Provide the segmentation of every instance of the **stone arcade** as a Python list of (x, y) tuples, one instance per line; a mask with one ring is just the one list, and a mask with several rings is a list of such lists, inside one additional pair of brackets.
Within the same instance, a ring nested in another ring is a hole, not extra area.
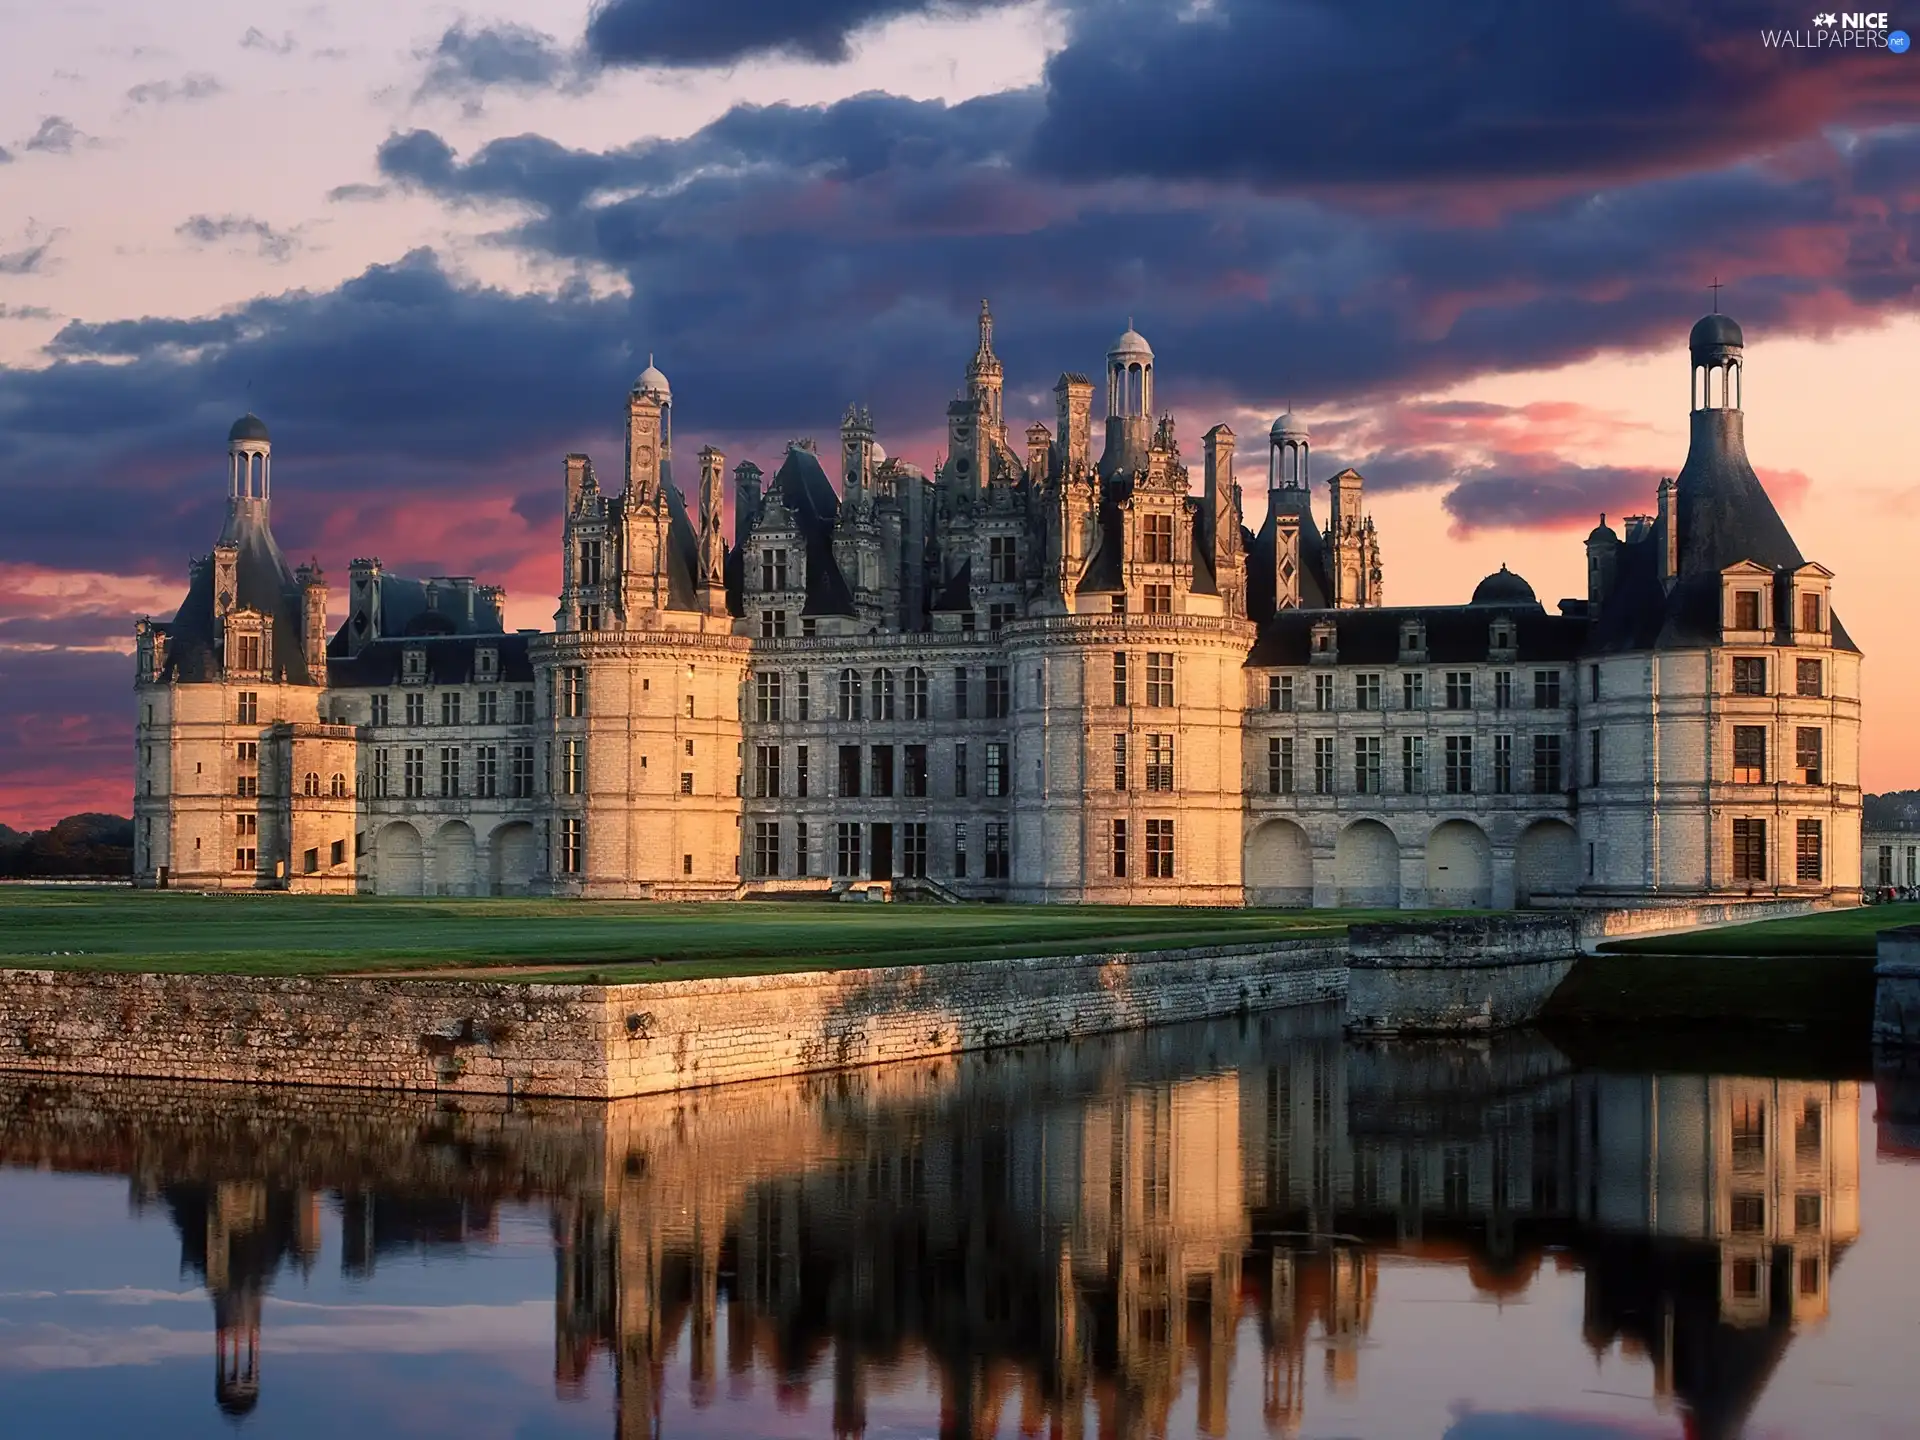
[(328, 635), (328, 586), (316, 565), (290, 569), (270, 531), (271, 443), (259, 418), (244, 416), (229, 434), (229, 520), (174, 619), (137, 627), (136, 870), (144, 884), (398, 894), (720, 897), (888, 880), (910, 893), (1047, 902), (1501, 906), (1572, 897), (1610, 903), (1657, 896), (1854, 895), (1860, 874), (1859, 653), (1830, 607), (1831, 571), (1802, 557), (1746, 459), (1740, 405), (1744, 340), (1729, 316), (1705, 316), (1690, 334), (1691, 447), (1683, 469), (1658, 487), (1656, 511), (1587, 537), (1588, 594), (1547, 611), (1524, 580), (1502, 568), (1460, 606), (1386, 607), (1382, 548), (1354, 470), (1330, 476), (1324, 531), (1312, 505), (1311, 436), (1292, 413), (1273, 422), (1262, 529), (1244, 527), (1233, 431), (1219, 424), (1201, 436), (1198, 494), (1170, 414), (1154, 415), (1154, 351), (1130, 326), (1106, 356), (1104, 446), (1092, 454), (1092, 381), (1061, 375), (1054, 419), (1011, 438), (986, 305), (962, 395), (947, 407), (947, 457), (931, 476), (883, 451), (869, 413), (850, 408), (842, 425), (837, 490), (811, 440), (792, 441), (770, 478), (750, 460), (733, 466), (733, 543), (725, 535), (726, 456), (703, 448), (693, 496), (675, 484), (668, 379), (650, 363), (629, 393), (620, 489), (604, 489), (588, 456), (566, 456), (562, 588), (554, 632), (505, 632), (500, 590), (460, 576), (409, 581), (356, 559), (343, 623)]

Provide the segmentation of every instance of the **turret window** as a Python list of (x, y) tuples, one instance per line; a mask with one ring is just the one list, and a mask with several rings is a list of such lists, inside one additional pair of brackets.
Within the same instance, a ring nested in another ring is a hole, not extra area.
[(860, 673), (848, 667), (840, 673), (838, 685), (838, 719), (844, 722), (861, 720), (863, 716), (862, 681)]
[(928, 673), (918, 666), (907, 669), (905, 677), (905, 694), (906, 716), (908, 720), (927, 720), (930, 715), (930, 690)]
[(303, 778), (302, 792), (304, 797), (315, 798), (321, 795), (320, 778), (317, 772), (307, 772)]
[(345, 774), (336, 772), (331, 775), (329, 782), (329, 798), (342, 799), (347, 797), (347, 787)]
[(1816, 786), (1824, 784), (1823, 743), (1823, 731), (1818, 727), (1797, 727), (1795, 733), (1795, 767), (1800, 784)]
[(896, 693), (894, 675), (889, 669), (881, 668), (874, 671), (871, 713), (871, 719), (878, 720), (894, 720), (896, 709)]
[(1737, 591), (1734, 595), (1734, 629), (1741, 631), (1757, 631), (1761, 629), (1761, 597), (1758, 591)]
[(1800, 629), (1805, 632), (1816, 633), (1823, 629), (1823, 613), (1824, 609), (1821, 595), (1817, 593), (1804, 593), (1799, 596), (1800, 614)]
[(1796, 693), (1803, 697), (1821, 697), (1824, 693), (1822, 661), (1815, 659), (1798, 659), (1796, 663)]
[(602, 583), (602, 543), (597, 540), (584, 540), (579, 545), (579, 583), (584, 586), (596, 586)]
[(1012, 536), (996, 536), (989, 540), (989, 571), (991, 583), (1014, 583), (1018, 579), (1017, 558), (1017, 540)]
[(1767, 662), (1764, 657), (1734, 657), (1732, 664), (1732, 690), (1735, 695), (1752, 696), (1763, 696), (1767, 694), (1766, 672)]
[(787, 631), (787, 612), (782, 609), (769, 609), (761, 611), (761, 639), (774, 639), (785, 638)]
[(249, 725), (258, 723), (258, 692), (240, 691), (236, 698), (236, 724)]
[(1738, 784), (1760, 784), (1766, 782), (1767, 774), (1766, 756), (1767, 744), (1767, 727), (1738, 725), (1733, 728), (1732, 765), (1732, 782)]
[(1151, 615), (1163, 615), (1172, 613), (1172, 585), (1164, 583), (1152, 582), (1143, 586), (1143, 601), (1144, 613)]
[(1738, 882), (1764, 882), (1767, 878), (1767, 862), (1766, 821), (1762, 819), (1733, 819), (1732, 824), (1732, 852), (1734, 880)]
[(788, 552), (782, 548), (766, 548), (761, 553), (761, 589), (765, 592), (785, 592), (788, 588)]
[(1173, 516), (1164, 514), (1144, 516), (1142, 533), (1143, 547), (1143, 562), (1150, 564), (1171, 564), (1173, 560)]

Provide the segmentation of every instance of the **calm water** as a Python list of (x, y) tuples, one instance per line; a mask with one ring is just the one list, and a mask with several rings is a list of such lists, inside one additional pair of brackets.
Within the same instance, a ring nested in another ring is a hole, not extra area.
[(1920, 1435), (1920, 1084), (1698, 1072), (1679, 1054), (1668, 1074), (1578, 1063), (1537, 1037), (1480, 1045), (1346, 1046), (1329, 1014), (1295, 1013), (796, 1084), (613, 1105), (459, 1103), (379, 1096), (0, 1079), (0, 1427), (5, 1436), (539, 1437), (748, 1436), (1442, 1436), (1473, 1440)]

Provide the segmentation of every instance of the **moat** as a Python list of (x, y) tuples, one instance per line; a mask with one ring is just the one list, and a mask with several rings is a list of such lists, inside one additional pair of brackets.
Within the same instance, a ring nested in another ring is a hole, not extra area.
[(1920, 1077), (1762, 1047), (1658, 1045), (1659, 1070), (1524, 1031), (1474, 1043), (1349, 1043), (1330, 1009), (1293, 1009), (1220, 1022), (607, 1104), (0, 1075), (0, 1404), (8, 1434), (293, 1437), (991, 1436), (1442, 1436), (1463, 1440), (1910, 1434), (1920, 1263)]

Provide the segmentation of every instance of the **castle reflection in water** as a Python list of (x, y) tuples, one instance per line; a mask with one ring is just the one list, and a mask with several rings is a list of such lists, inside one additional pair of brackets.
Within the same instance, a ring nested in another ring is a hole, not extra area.
[(341, 1213), (345, 1270), (369, 1275), (386, 1255), (491, 1245), (502, 1205), (548, 1206), (556, 1261), (554, 1381), (577, 1394), (604, 1353), (615, 1377), (618, 1440), (656, 1435), (668, 1359), (683, 1357), (695, 1405), (725, 1405), (721, 1375), (770, 1374), (785, 1406), (828, 1405), (837, 1437), (863, 1433), (869, 1392), (934, 1375), (943, 1436), (986, 1436), (1014, 1408), (1024, 1435), (1164, 1435), (1175, 1398), (1194, 1386), (1201, 1433), (1224, 1436), (1237, 1350), (1258, 1343), (1266, 1427), (1284, 1436), (1302, 1424), (1311, 1363), (1334, 1390), (1361, 1385), (1382, 1254), (1461, 1266), (1482, 1293), (1519, 1294), (1545, 1260), (1584, 1273), (1586, 1344), (1640, 1353), (1700, 1436), (1735, 1434), (1797, 1328), (1826, 1314), (1831, 1269), (1859, 1229), (1856, 1083), (1584, 1072), (1537, 1037), (1465, 1045), (1348, 1046), (1325, 1013), (1292, 1013), (799, 1082), (600, 1104), (438, 1105), (431, 1098), (0, 1079), (0, 1162), (129, 1175), (137, 1205), (163, 1207), (214, 1304), (217, 1403), (243, 1416), (260, 1396), (263, 1295), (281, 1274), (318, 1263), (323, 1202)]

